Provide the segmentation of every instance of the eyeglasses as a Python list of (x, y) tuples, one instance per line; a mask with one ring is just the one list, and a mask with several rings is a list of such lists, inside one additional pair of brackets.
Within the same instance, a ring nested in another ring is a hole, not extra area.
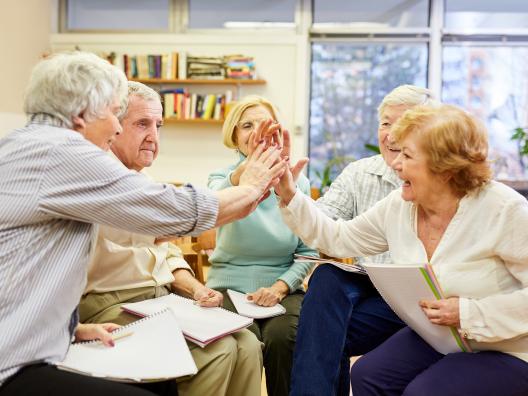
[[(267, 119), (260, 119), (258, 120), (248, 120), (242, 121), (236, 124), (237, 128), (245, 132), (250, 132), (255, 131), (259, 124), (266, 120)], [(274, 123), (276, 122), (275, 120)]]

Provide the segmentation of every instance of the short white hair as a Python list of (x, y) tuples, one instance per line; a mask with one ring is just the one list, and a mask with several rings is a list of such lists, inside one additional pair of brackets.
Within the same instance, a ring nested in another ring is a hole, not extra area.
[(429, 89), (411, 85), (401, 85), (394, 89), (385, 96), (378, 108), (378, 115), (381, 120), (385, 107), (392, 106), (404, 105), (409, 107), (413, 107), (419, 105), (423, 105), (433, 107), (439, 107), (441, 104), (436, 98), (433, 92)]
[[(134, 81), (128, 81), (128, 100), (132, 96), (136, 96), (146, 101), (153, 101), (157, 102), (161, 104), (161, 98), (160, 94), (150, 87), (142, 83)], [(119, 118), (121, 122), (126, 118), (128, 114), (128, 109), (127, 111), (122, 112)]]
[(73, 128), (72, 118), (76, 116), (81, 116), (87, 121), (102, 117), (102, 112), (117, 99), (121, 105), (121, 111), (124, 112), (128, 101), (126, 76), (121, 70), (94, 54), (76, 51), (75, 52), (57, 53), (39, 62), (33, 69), (25, 95), (24, 106), (25, 113), (30, 117), (37, 114), (48, 114), (60, 120), (65, 127)]
[(142, 83), (134, 81), (128, 81), (128, 96), (134, 95), (139, 97), (147, 101), (157, 101), (161, 102), (161, 98), (160, 94), (150, 87)]

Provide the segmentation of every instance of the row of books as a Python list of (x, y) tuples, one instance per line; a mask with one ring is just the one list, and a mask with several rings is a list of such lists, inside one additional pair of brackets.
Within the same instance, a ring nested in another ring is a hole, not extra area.
[(179, 57), (178, 53), (174, 52), (169, 54), (143, 55), (133, 55), (123, 54), (123, 68), (127, 78), (147, 79), (152, 78), (175, 79), (179, 78)]
[(171, 118), (187, 120), (188, 119), (196, 119), (211, 120), (209, 119), (222, 120), (224, 117), (226, 104), (233, 100), (233, 96), (232, 91), (227, 90), (225, 94), (204, 94), (191, 93), (186, 89), (178, 89), (166, 90), (160, 91), (164, 104), (164, 118)]
[(249, 57), (241, 55), (232, 55), (212, 57), (192, 56), (184, 52), (174, 52), (162, 54), (144, 54), (136, 55), (124, 54), (122, 58), (116, 58), (113, 52), (116, 64), (122, 59), (122, 66), (127, 78), (148, 79), (158, 78), (165, 79), (222, 79), (226, 78), (241, 79), (256, 79), (255, 63), (253, 57)]

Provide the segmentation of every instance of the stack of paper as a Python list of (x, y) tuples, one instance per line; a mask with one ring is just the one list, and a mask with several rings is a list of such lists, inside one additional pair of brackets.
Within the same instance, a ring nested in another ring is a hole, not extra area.
[(365, 268), (361, 265), (357, 263), (349, 264), (342, 263), (337, 261), (310, 256), (301, 255), (296, 253), (294, 256), (294, 262), (308, 262), (318, 264), (330, 264), (335, 266), (348, 272), (354, 272), (366, 275)]
[[(144, 382), (159, 381), (198, 373), (197, 368), (174, 315), (171, 311), (166, 310), (120, 328), (113, 332), (116, 336), (115, 347), (104, 346), (101, 342), (95, 341), (78, 343), (71, 346), (64, 360), (56, 364), (59, 369), (76, 372), (81, 374), (123, 382)], [(129, 336), (117, 339), (122, 332), (131, 332)]]
[(247, 327), (253, 323), (252, 319), (237, 314), (218, 307), (210, 308), (206, 308), (196, 305), (194, 301), (174, 294), (169, 295), (136, 303), (122, 305), (122, 309), (139, 316), (146, 316), (164, 309), (168, 308), (172, 310), (185, 337), (190, 341), (202, 347), (203, 347), (216, 340)]
[(270, 307), (260, 306), (251, 301), (247, 300), (247, 295), (233, 290), (226, 290), (229, 296), (238, 313), (243, 316), (256, 319), (260, 319), (272, 317), (281, 315), (285, 313), (286, 309), (282, 305), (278, 304)]

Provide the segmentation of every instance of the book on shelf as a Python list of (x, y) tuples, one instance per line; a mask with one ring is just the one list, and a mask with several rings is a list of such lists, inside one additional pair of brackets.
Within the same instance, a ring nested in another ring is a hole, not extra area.
[(253, 323), (253, 319), (242, 316), (219, 307), (204, 308), (196, 304), (194, 300), (189, 299), (173, 294), (136, 303), (124, 304), (121, 309), (139, 316), (144, 316), (153, 314), (162, 310), (168, 308), (174, 313), (185, 337), (190, 341), (202, 347), (203, 347), (225, 336), (245, 328)]
[(191, 93), (185, 88), (176, 88), (174, 89), (167, 89), (159, 91), (162, 97), (164, 109), (163, 113), (165, 118), (184, 120), (195, 119), (212, 120), (220, 120), (224, 119), (226, 104), (231, 101), (233, 96), (231, 91), (227, 90), (224, 94), (205, 94)]
[(82, 342), (71, 345), (64, 360), (55, 364), (59, 369), (121, 382), (145, 382), (158, 381), (190, 375), (197, 373), (197, 368), (185, 341), (175, 315), (170, 310), (166, 309), (115, 330), (112, 334), (116, 339), (114, 347), (107, 347), (99, 341)]
[(174, 79), (178, 78), (178, 53), (174, 52), (173, 53), (157, 54), (137, 54), (139, 55), (124, 54), (122, 58), (123, 60), (123, 69), (128, 79), (136, 78), (139, 79)]
[(374, 285), (388, 304), (399, 317), (438, 352), (445, 354), (464, 351), (469, 353), (471, 349), (465, 339), (461, 337), (456, 328), (452, 327), (432, 324), (419, 305), (419, 300), (436, 300), (444, 298), (440, 285), (430, 264), (397, 265), (393, 264), (374, 264), (370, 263), (364, 265), (366, 271)]

